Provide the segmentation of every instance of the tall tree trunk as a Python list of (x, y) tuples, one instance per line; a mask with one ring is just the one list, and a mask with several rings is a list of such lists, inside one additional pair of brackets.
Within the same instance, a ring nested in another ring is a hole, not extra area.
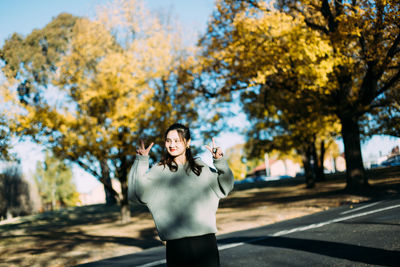
[(114, 194), (110, 190), (111, 187), (112, 189), (112, 183), (111, 181), (109, 167), (106, 161), (104, 160), (100, 162), (101, 168), (102, 177), (105, 194), (106, 205), (115, 205), (117, 202), (117, 200)]
[(302, 159), (305, 176), (306, 183), (306, 187), (309, 188), (313, 188), (315, 185), (314, 173), (312, 169), (311, 158), (312, 158), (311, 147), (312, 146), (308, 145), (305, 150), (302, 154)]
[(314, 141), (310, 144), (311, 160), (311, 166), (314, 178), (315, 178), (315, 181), (319, 181), (323, 179), (322, 178), (320, 175), (319, 168), (319, 159), (317, 153), (317, 149), (315, 143), (315, 141)]
[(121, 189), (123, 190), (123, 194), (120, 205), (121, 211), (121, 219), (122, 223), (126, 223), (130, 221), (131, 216), (128, 199), (127, 196), (127, 184), (125, 180), (124, 186), (121, 182)]
[(126, 158), (122, 158), (124, 159), (121, 159), (121, 167), (119, 171), (118, 170), (119, 179), (121, 186), (122, 198), (120, 202), (121, 214), (121, 219), (122, 223), (126, 223), (130, 221), (131, 216), (130, 211), (128, 197), (128, 187), (127, 180), (128, 168)]
[(363, 188), (368, 186), (368, 180), (365, 171), (362, 158), (360, 140), (360, 133), (358, 123), (358, 117), (344, 116), (340, 118), (342, 127), (342, 136), (344, 144), (346, 167), (346, 188), (351, 190), (355, 190)]
[(325, 150), (325, 142), (322, 140), (320, 143), (320, 151), (319, 156), (317, 161), (318, 165), (317, 163), (318, 168), (317, 173), (317, 180), (321, 181), (325, 180), (324, 166)]

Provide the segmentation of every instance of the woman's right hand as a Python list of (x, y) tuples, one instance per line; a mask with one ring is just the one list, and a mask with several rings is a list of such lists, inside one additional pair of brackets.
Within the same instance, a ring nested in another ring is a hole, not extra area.
[(136, 149), (137, 154), (140, 155), (146, 156), (150, 154), (149, 153), (151, 149), (154, 144), (153, 142), (148, 146), (150, 147), (145, 148), (145, 146), (143, 140), (140, 140), (141, 144), (141, 146), (140, 147)]

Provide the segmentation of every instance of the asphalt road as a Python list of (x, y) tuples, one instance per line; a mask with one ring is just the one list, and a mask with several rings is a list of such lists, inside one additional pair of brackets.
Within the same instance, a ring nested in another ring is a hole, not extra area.
[[(351, 207), (345, 206), (307, 216), (286, 221), (262, 227), (223, 235), (217, 237), (220, 254), (221, 266), (238, 266), (242, 267), (261, 266), (400, 266), (400, 196), (396, 196), (389, 199), (362, 203)], [(143, 267), (160, 266), (165, 266), (165, 247), (157, 247), (142, 252), (104, 260), (82, 265), (86, 267), (91, 266), (101, 267), (112, 266), (139, 266)]]

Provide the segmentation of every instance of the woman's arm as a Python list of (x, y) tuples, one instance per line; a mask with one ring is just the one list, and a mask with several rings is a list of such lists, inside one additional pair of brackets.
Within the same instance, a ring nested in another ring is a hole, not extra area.
[(137, 155), (133, 165), (130, 170), (128, 176), (128, 201), (136, 201), (140, 203), (145, 204), (145, 202), (142, 197), (146, 190), (148, 186), (149, 179), (145, 176), (149, 168), (149, 158), (148, 154), (154, 143), (151, 143), (149, 147), (145, 148), (143, 141), (141, 141), (141, 146), (137, 150)]
[(220, 197), (226, 197), (233, 188), (234, 184), (234, 179), (233, 174), (231, 170), (228, 165), (227, 161), (223, 157), (223, 153), (221, 148), (216, 146), (214, 139), (212, 139), (212, 147), (207, 145), (205, 146), (211, 153), (213, 157), (213, 161), (215, 168), (216, 166), (218, 176), (217, 177), (217, 183), (213, 183), (213, 188), (215, 192), (221, 192), (223, 195), (217, 194)]
[(149, 167), (149, 157), (147, 154), (146, 156), (142, 155), (137, 155), (135, 160), (129, 172), (128, 177), (128, 200), (138, 202), (142, 204), (146, 204), (141, 198), (146, 190), (146, 180), (148, 180), (146, 176), (146, 172), (148, 171)]
[(234, 183), (234, 177), (232, 172), (228, 165), (227, 161), (222, 157), (213, 160), (214, 166), (216, 167), (218, 175), (217, 178), (219, 188), (224, 197), (228, 195), (231, 190), (233, 189)]

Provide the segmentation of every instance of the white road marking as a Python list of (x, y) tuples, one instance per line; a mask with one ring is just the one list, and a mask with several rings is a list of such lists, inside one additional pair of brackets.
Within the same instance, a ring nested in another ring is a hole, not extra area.
[[(306, 230), (318, 228), (326, 225), (356, 218), (375, 213), (392, 209), (400, 207), (400, 204), (375, 210), (373, 210), (357, 214), (347, 216), (323, 222), (295, 228), (288, 230), (279, 231), (273, 234), (266, 237), (261, 237), (252, 239), (247, 241), (234, 243), (223, 245), (218, 247), (219, 251), (225, 250), (243, 245), (247, 243), (252, 243), (263, 240), (273, 237), (280, 236), (296, 232), (306, 231)], [(136, 267), (151, 267), (156, 266), (162, 264), (166, 264), (166, 260), (164, 259), (141, 265)], [(368, 206), (372, 206), (373, 203)]]
[(135, 267), (151, 267), (156, 266), (162, 264), (166, 264), (166, 260), (164, 259), (162, 260), (160, 260), (145, 264), (143, 265), (139, 265)]
[(369, 204), (356, 208), (345, 211), (339, 214), (346, 214), (357, 211), (363, 209), (376, 205), (384, 201), (380, 201), (378, 202), (377, 202)]
[(352, 219), (379, 212), (396, 208), (400, 207), (400, 203), (399, 205), (390, 206), (388, 207), (361, 213), (347, 216), (340, 218), (335, 219), (324, 222), (319, 223), (301, 227), (295, 228), (288, 230), (280, 231), (273, 234), (270, 236), (279, 236), (291, 233), (303, 231), (307, 230), (321, 227), (330, 224), (343, 221)]
[(319, 223), (309, 225), (286, 230), (279, 231), (270, 235), (266, 237), (263, 237), (257, 238), (242, 242), (233, 243), (225, 245), (219, 247), (219, 250), (223, 250), (243, 245), (246, 243), (252, 243), (263, 240), (273, 237), (280, 236), (296, 232), (299, 232), (317, 228), (330, 224), (360, 217), (371, 214), (400, 207), (400, 203), (399, 205), (390, 206), (388, 207), (370, 211), (352, 215), (347, 216)]

